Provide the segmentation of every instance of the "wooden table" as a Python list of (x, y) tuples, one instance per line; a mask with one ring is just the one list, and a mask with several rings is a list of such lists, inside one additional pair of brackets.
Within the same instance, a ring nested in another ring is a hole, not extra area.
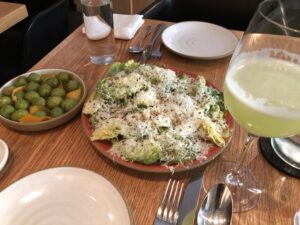
[[(12, 156), (9, 167), (0, 180), (0, 191), (19, 179), (27, 175), (43, 169), (61, 166), (71, 166), (80, 167), (95, 171), (108, 179), (120, 190), (129, 206), (135, 225), (148, 225), (152, 224), (170, 174), (153, 174), (136, 171), (117, 165), (95, 151), (89, 140), (85, 135), (78, 114), (76, 118), (66, 124), (51, 130), (35, 133), (19, 132), (0, 126), (0, 136), (9, 146)], [(292, 224), (292, 218), (297, 209), (300, 208), (299, 180), (281, 173), (269, 164), (262, 156), (256, 142), (247, 156), (245, 166), (251, 169), (262, 185), (262, 196), (256, 208), (246, 212), (234, 214), (233, 224), (248, 225), (273, 225)], [(97, 66), (90, 63), (86, 38), (81, 32), (80, 27), (31, 69), (55, 68), (68, 69), (80, 75), (84, 80), (91, 91), (96, 81), (107, 73), (108, 66)], [(221, 88), (230, 57), (218, 60), (207, 61), (186, 59), (163, 48), (163, 57), (159, 60), (149, 60), (148, 63), (160, 63), (202, 74), (212, 83)], [(231, 146), (223, 152), (221, 156), (211, 164), (223, 160), (230, 160), (235, 161), (238, 157), (246, 136), (245, 132), (237, 126)], [(143, 32), (141, 30), (132, 41), (117, 40), (117, 59), (123, 61), (133, 58), (138, 59), (137, 55), (130, 54), (126, 51), (129, 45), (137, 42)], [(185, 181), (190, 175), (189, 171), (173, 175)], [(158, 21), (147, 20), (143, 30), (148, 24), (157, 25)], [(235, 32), (239, 37), (242, 32)]]
[(28, 16), (28, 13), (25, 5), (24, 4), (20, 4), (7, 2), (0, 2), (0, 33), (1, 33), (8, 29)]

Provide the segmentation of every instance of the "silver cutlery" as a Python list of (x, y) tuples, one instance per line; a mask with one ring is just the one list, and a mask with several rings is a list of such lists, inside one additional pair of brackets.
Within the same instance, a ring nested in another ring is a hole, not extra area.
[(161, 46), (162, 42), (160, 42), (157, 47), (158, 48), (154, 49), (151, 53), (151, 57), (159, 59), (159, 57), (160, 59), (162, 55), (161, 50)]
[(151, 41), (148, 43), (146, 49), (144, 49), (144, 50), (141, 57), (139, 61), (139, 63), (144, 64), (151, 55), (152, 49), (155, 42), (160, 35), (167, 26), (164, 23), (160, 23), (156, 28), (156, 30), (152, 37)]
[(300, 225), (300, 210), (296, 212), (294, 218), (294, 223), (292, 224), (296, 225)]
[(129, 52), (134, 53), (139, 53), (143, 51), (145, 49), (142, 46), (142, 44), (144, 40), (153, 30), (152, 26), (148, 25), (150, 26), (147, 26), (146, 31), (142, 36), (138, 43), (134, 46), (130, 46), (128, 49)]
[(158, 209), (154, 223), (154, 225), (175, 225), (177, 224), (178, 216), (178, 207), (179, 207), (183, 189), (183, 183), (172, 179), (169, 179), (163, 198), (161, 203)]
[(233, 206), (233, 202), (232, 195), (228, 187), (224, 184), (216, 184), (209, 190), (207, 194), (200, 207), (197, 218), (197, 225), (231, 225), (232, 219)]
[(194, 224), (194, 220), (195, 220), (199, 196), (201, 190), (203, 178), (203, 169), (199, 168), (194, 170), (193, 171), (191, 178), (186, 187), (183, 196), (182, 201), (179, 208), (179, 213), (178, 224)]

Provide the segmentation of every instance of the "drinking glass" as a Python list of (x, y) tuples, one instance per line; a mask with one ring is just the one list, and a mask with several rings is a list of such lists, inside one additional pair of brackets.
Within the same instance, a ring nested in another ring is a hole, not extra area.
[(98, 65), (104, 65), (113, 63), (115, 58), (116, 49), (114, 37), (113, 24), (113, 13), (111, 3), (112, 5), (112, 0), (80, 0), (83, 7), (83, 18), (85, 27), (85, 31), (87, 38), (89, 47), (89, 51), (91, 62)]
[(300, 0), (294, 0), (285, 1), (275, 0), (266, 0), (261, 2), (248, 27), (233, 54), (226, 74), (223, 88), (224, 94), (225, 104), (237, 123), (250, 133), (249, 134), (244, 148), (238, 163), (228, 162), (224, 161), (208, 167), (205, 172), (205, 176), (213, 179), (205, 179), (205, 187), (209, 184), (222, 182), (228, 185), (233, 195), (234, 205), (234, 212), (238, 212), (248, 210), (254, 207), (259, 200), (261, 193), (260, 185), (252, 174), (250, 170), (242, 166), (243, 160), (247, 157), (246, 153), (249, 148), (257, 136), (276, 138), (284, 138), (300, 133), (300, 12)]

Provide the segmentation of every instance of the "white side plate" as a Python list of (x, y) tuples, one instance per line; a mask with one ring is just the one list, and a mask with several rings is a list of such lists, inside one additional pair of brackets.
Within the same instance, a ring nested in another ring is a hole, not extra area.
[(192, 21), (187, 22), (183, 22), (175, 24), (169, 27), (163, 32), (162, 37), (162, 41), (166, 47), (175, 53), (187, 57), (197, 59), (216, 59), (224, 57), (232, 54), (238, 42), (238, 38), (230, 31), (220, 26), (211, 23)]
[(8, 160), (9, 154), (9, 150), (7, 145), (4, 141), (0, 139), (0, 173), (3, 170)]
[(1, 225), (15, 225), (34, 224), (53, 225), (57, 224), (64, 225), (125, 225), (133, 224), (126, 204), (117, 189), (107, 180), (98, 174), (84, 169), (68, 167), (61, 167), (41, 171), (30, 175), (18, 181), (7, 188), (0, 193), (0, 211)]

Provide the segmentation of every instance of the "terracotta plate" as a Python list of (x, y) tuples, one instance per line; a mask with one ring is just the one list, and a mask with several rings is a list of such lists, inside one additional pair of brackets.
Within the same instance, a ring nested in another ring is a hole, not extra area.
[[(107, 141), (93, 141), (92, 143), (96, 150), (113, 161), (114, 162), (129, 168), (145, 172), (160, 173), (168, 173), (172, 171), (165, 166), (159, 163), (148, 165), (136, 162), (127, 161), (118, 156), (114, 155), (110, 152), (111, 143)], [(214, 159), (224, 151), (228, 145), (231, 139), (230, 135), (226, 140), (225, 147), (221, 148), (217, 146), (210, 148), (206, 156), (206, 159), (200, 160), (194, 160), (190, 162), (183, 164), (173, 164), (173, 172), (178, 172), (193, 169), (202, 166), (206, 164)], [(85, 132), (88, 137), (91, 137), (93, 131), (89, 120), (89, 116), (82, 114), (81, 119)], [(227, 113), (226, 119), (231, 131), (231, 135), (233, 130), (234, 125), (234, 121), (231, 115)], [(195, 79), (196, 75), (190, 72), (175, 69), (171, 68), (178, 73), (185, 73)], [(214, 86), (209, 84), (208, 84), (210, 86)]]

